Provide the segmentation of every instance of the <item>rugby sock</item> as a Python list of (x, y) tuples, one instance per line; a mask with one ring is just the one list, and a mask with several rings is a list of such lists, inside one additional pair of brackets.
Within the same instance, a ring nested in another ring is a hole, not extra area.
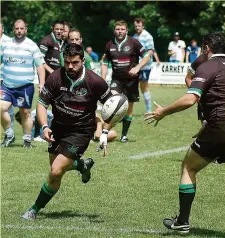
[(180, 213), (178, 219), (178, 223), (183, 224), (186, 222), (189, 222), (189, 218), (191, 209), (192, 203), (194, 199), (196, 190), (196, 184), (180, 184), (179, 187), (179, 195), (180, 209)]
[(23, 139), (23, 140), (30, 141), (31, 141), (31, 134), (24, 134)]
[(76, 160), (74, 160), (73, 164), (69, 169), (68, 167), (67, 171), (73, 170), (77, 170), (78, 165), (78, 161)]
[(128, 131), (131, 124), (132, 118), (132, 116), (127, 116), (127, 115), (123, 118), (122, 123), (123, 123), (122, 126), (122, 137), (125, 136), (127, 136)]
[(35, 202), (35, 204), (30, 208), (33, 209), (37, 212), (41, 209), (45, 207), (46, 205), (53, 197), (57, 192), (59, 190), (54, 189), (50, 187), (49, 186), (45, 181), (41, 189), (37, 199)]
[(146, 108), (146, 112), (150, 112), (151, 110), (151, 97), (150, 92), (144, 92), (143, 94), (145, 102)]
[(5, 130), (5, 135), (6, 133), (7, 137), (12, 137), (14, 134), (14, 132), (12, 128), (10, 127)]
[(40, 130), (41, 128), (39, 123), (37, 119), (37, 117), (35, 117), (34, 126), (34, 138), (35, 138), (39, 136), (40, 136)]
[(14, 132), (14, 111), (12, 106), (11, 106), (8, 112), (11, 119), (11, 127)]

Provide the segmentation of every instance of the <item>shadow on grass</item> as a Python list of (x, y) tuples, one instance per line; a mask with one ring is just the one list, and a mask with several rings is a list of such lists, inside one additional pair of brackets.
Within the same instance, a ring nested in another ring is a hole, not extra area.
[[(190, 231), (190, 233), (185, 235), (184, 233), (182, 236), (187, 237), (190, 235), (195, 235), (205, 237), (213, 237), (224, 238), (225, 236), (225, 232), (220, 231), (212, 230), (201, 228), (191, 228)], [(173, 236), (178, 235), (178, 233), (172, 232), (173, 231), (162, 234), (162, 236), (166, 236), (175, 237)]]
[(71, 218), (84, 218), (82, 219), (87, 220), (92, 223), (102, 223), (105, 221), (99, 216), (101, 215), (95, 214), (79, 213), (79, 212), (68, 210), (64, 210), (66, 211), (56, 212), (46, 213), (40, 212), (40, 216), (44, 216), (46, 218), (54, 219)]

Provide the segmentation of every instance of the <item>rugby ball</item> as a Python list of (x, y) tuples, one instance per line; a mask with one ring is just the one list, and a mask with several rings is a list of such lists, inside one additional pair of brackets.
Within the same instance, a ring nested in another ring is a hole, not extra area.
[(128, 109), (128, 100), (126, 96), (122, 94), (114, 94), (116, 95), (112, 95), (104, 104), (101, 111), (101, 116), (104, 122), (112, 124), (116, 124), (118, 122), (122, 120), (127, 113)]

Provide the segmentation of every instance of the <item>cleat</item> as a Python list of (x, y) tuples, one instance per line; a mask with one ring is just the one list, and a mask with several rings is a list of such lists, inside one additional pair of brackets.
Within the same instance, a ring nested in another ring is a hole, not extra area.
[(20, 217), (27, 220), (35, 220), (37, 215), (37, 212), (33, 209), (29, 210), (25, 213), (25, 214)]
[(36, 142), (48, 142), (46, 141), (39, 136), (35, 137), (33, 140)]
[(11, 137), (7, 137), (7, 136), (6, 134), (2, 143), (1, 142), (1, 147), (8, 147), (9, 145), (15, 141), (15, 136), (14, 135)]
[(165, 218), (163, 221), (164, 226), (167, 228), (175, 231), (182, 234), (186, 234), (189, 233), (189, 224), (190, 223), (186, 222), (183, 224), (178, 223), (178, 221), (177, 217), (173, 218)]
[(31, 141), (25, 140), (24, 139), (24, 143), (23, 148), (32, 148)]
[(94, 162), (92, 158), (88, 158), (88, 159), (84, 161), (84, 170), (85, 171), (81, 172), (82, 178), (82, 182), (84, 183), (88, 183), (91, 177), (91, 169), (93, 166), (95, 162)]
[(127, 143), (129, 141), (127, 137), (126, 136), (122, 136), (120, 139), (120, 142), (125, 143)]
[(220, 157), (219, 157), (213, 162), (216, 164), (220, 164), (225, 163), (225, 159), (224, 159)]

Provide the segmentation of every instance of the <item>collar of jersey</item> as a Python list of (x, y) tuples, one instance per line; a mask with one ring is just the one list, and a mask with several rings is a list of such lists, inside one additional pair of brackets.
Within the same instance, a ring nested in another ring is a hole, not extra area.
[(225, 57), (225, 54), (213, 54), (209, 59), (210, 61), (211, 58), (218, 57)]
[(53, 32), (51, 32), (51, 34), (53, 41), (59, 45), (60, 49), (61, 49), (62, 46), (64, 42), (62, 39), (61, 44), (59, 40), (57, 40)]
[(81, 77), (79, 78), (75, 81), (72, 80), (67, 74), (67, 72), (65, 72), (65, 74), (67, 78), (71, 83), (70, 90), (72, 93), (73, 89), (74, 88), (78, 86), (84, 81), (85, 73), (85, 68), (83, 65), (83, 71)]
[(12, 41), (17, 44), (20, 44), (24, 42), (27, 38), (26, 36), (22, 42), (17, 42), (15, 39), (15, 37), (12, 37)]
[(115, 42), (118, 46), (118, 50), (121, 51), (121, 49), (124, 44), (127, 40), (128, 36), (126, 35), (125, 39), (120, 43), (118, 43), (115, 37)]

